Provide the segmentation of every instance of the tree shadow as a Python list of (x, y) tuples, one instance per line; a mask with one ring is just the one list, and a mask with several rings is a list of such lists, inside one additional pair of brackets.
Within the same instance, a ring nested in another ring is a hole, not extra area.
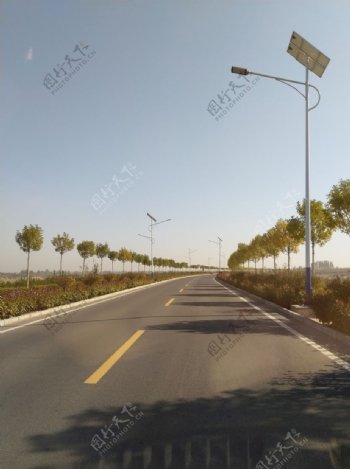
[(210, 320), (210, 319), (170, 322), (147, 326), (146, 330), (169, 330), (183, 333), (216, 334), (266, 334), (291, 337), (290, 332), (272, 321), (267, 320), (263, 318), (255, 319), (246, 319), (242, 313), (241, 317), (236, 318), (231, 316), (227, 319), (220, 319)]
[[(121, 413), (119, 408), (98, 406), (66, 418), (66, 429), (49, 434), (34, 434), (27, 439), (32, 452), (42, 459), (44, 464), (29, 467), (37, 469), (64, 467), (89, 468), (158, 469), (218, 469), (231, 468), (254, 469), (261, 459), (268, 468), (277, 466), (267, 466), (266, 456), (271, 458), (273, 454), (281, 460), (281, 454), (275, 451), (280, 441), (285, 446), (298, 448), (288, 462), (287, 467), (302, 469), (317, 468), (344, 469), (350, 467), (350, 430), (348, 420), (350, 413), (350, 385), (348, 372), (338, 370), (330, 372), (326, 370), (312, 376), (305, 374), (285, 374), (279, 382), (269, 383), (268, 388), (251, 390), (243, 389), (227, 391), (211, 398), (201, 398), (190, 400), (158, 401), (148, 406), (142, 402), (133, 403), (144, 415), (123, 437), (101, 457), (90, 445), (93, 436), (112, 423), (112, 417)], [(288, 431), (294, 437), (296, 444), (288, 437)], [(61, 456), (61, 465), (55, 462)]]
[(187, 301), (176, 301), (173, 306), (179, 306), (200, 307), (215, 307), (213, 308), (222, 307), (229, 307), (233, 308), (233, 307), (237, 308), (237, 307), (236, 303), (232, 302), (218, 301), (197, 301), (193, 302)]
[(214, 294), (216, 293), (211, 294), (199, 293), (198, 294), (192, 293), (188, 293), (184, 292), (179, 294), (173, 295), (171, 296), (180, 297), (209, 297), (214, 298), (212, 297), (217, 297), (234, 298), (232, 295), (228, 294)]

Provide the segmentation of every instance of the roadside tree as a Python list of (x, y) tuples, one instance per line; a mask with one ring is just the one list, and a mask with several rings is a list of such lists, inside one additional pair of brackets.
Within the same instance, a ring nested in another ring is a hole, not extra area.
[(101, 244), (103, 243), (97, 243), (95, 247), (95, 253), (98, 258), (100, 258), (100, 269), (102, 275), (103, 258), (107, 257), (110, 251), (107, 243)]
[(112, 263), (112, 274), (114, 271), (114, 263), (118, 258), (118, 252), (116, 251), (109, 251), (108, 256), (109, 260), (110, 259)]
[(16, 241), (20, 247), (21, 250), (27, 253), (27, 288), (29, 288), (29, 274), (30, 252), (33, 251), (39, 251), (43, 244), (43, 232), (42, 228), (37, 225), (28, 225), (30, 226), (25, 225), (22, 231), (17, 231), (15, 238)]
[(350, 235), (350, 179), (345, 180), (341, 180), (338, 184), (333, 186), (328, 196), (328, 200), (327, 207), (333, 219), (336, 228), (345, 234)]
[[(311, 236), (312, 258), (312, 270), (314, 270), (315, 254), (315, 246), (322, 246), (326, 244), (331, 238), (335, 228), (334, 222), (330, 213), (326, 208), (322, 201), (312, 199), (310, 202), (311, 222)], [(305, 200), (303, 203), (297, 202), (297, 211), (304, 226), (305, 226)]]
[(95, 245), (93, 241), (89, 241), (85, 240), (86, 241), (83, 241), (77, 245), (77, 249), (79, 254), (83, 259), (82, 273), (84, 274), (85, 270), (85, 267), (86, 259), (95, 255)]
[(51, 242), (54, 247), (56, 252), (60, 253), (60, 275), (62, 275), (62, 262), (63, 256), (65, 253), (70, 251), (74, 249), (75, 245), (74, 240), (74, 238), (70, 238), (68, 234), (64, 232), (61, 236), (59, 234), (52, 239)]

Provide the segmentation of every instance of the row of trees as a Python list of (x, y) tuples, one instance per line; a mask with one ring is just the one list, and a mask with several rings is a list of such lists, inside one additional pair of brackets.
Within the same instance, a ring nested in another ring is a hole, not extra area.
[[(80, 255), (83, 259), (83, 271), (84, 273), (86, 259), (95, 255), (100, 259), (100, 270), (102, 273), (103, 267), (103, 258), (108, 257), (112, 264), (112, 272), (114, 271), (113, 266), (115, 261), (120, 261), (123, 265), (123, 273), (124, 271), (125, 262), (130, 262), (132, 273), (133, 263), (138, 264), (138, 272), (140, 269), (140, 265), (143, 265), (144, 270), (152, 264), (150, 257), (147, 255), (138, 253), (131, 251), (124, 247), (117, 251), (110, 250), (110, 249), (107, 243), (104, 244), (100, 243), (95, 245), (93, 241), (83, 241), (77, 245), (77, 249)], [(166, 259), (153, 257), (153, 262), (154, 266), (159, 268), (161, 267), (165, 268), (182, 269), (187, 268), (188, 264), (185, 262), (177, 262), (172, 259)]]
[[(114, 270), (114, 262), (118, 260), (122, 263), (124, 272), (125, 263), (129, 261), (132, 273), (133, 263), (138, 264), (138, 272), (142, 264), (145, 272), (146, 267), (150, 267), (152, 263), (150, 257), (144, 254), (139, 254), (124, 247), (117, 251), (110, 249), (107, 243), (94, 243), (93, 241), (85, 240), (76, 245), (76, 249), (83, 260), (82, 272), (86, 271), (86, 259), (96, 256), (100, 262), (100, 271), (103, 272), (103, 261), (106, 257), (111, 261), (112, 273)], [(29, 273), (30, 253), (33, 251), (39, 251), (42, 247), (44, 241), (42, 228), (37, 225), (26, 225), (21, 231), (17, 231), (16, 236), (16, 241), (22, 250), (27, 253), (27, 287), (29, 287)], [(60, 257), (60, 274), (62, 274), (63, 255), (75, 248), (75, 241), (65, 232), (56, 236), (51, 241), (55, 251), (59, 253)], [(154, 257), (153, 262), (154, 266), (159, 269), (183, 269), (188, 268), (187, 262), (177, 262), (172, 259), (167, 259)], [(209, 269), (209, 266), (201, 266), (192, 266), (192, 268), (205, 269)]]
[[(281, 219), (277, 221), (275, 225), (263, 234), (259, 234), (252, 239), (249, 244), (239, 243), (237, 250), (232, 253), (228, 261), (228, 265), (232, 270), (240, 266), (254, 262), (256, 270), (257, 266), (257, 262), (261, 260), (263, 269), (265, 258), (273, 258), (274, 270), (276, 267), (276, 258), (282, 253), (287, 254), (288, 264), (288, 271), (290, 268), (290, 259), (292, 253), (297, 253), (300, 246), (304, 241), (305, 231), (305, 201), (302, 203), (298, 202), (296, 207), (297, 215), (286, 220)], [(344, 233), (350, 235), (350, 180), (341, 180), (338, 184), (333, 186), (327, 197), (327, 203), (317, 200), (310, 201), (311, 223), (311, 235), (312, 265), (314, 268), (315, 258), (315, 247), (324, 245), (330, 240), (334, 231), (339, 230)]]

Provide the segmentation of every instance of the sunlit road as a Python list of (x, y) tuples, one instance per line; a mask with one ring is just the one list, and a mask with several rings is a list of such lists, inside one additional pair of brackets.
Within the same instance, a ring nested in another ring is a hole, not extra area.
[(176, 280), (71, 313), (54, 323), (40, 321), (15, 330), (10, 326), (1, 329), (0, 434), (0, 467), (5, 469), (94, 468), (205, 469), (245, 468), (350, 468), (350, 374), (347, 368), (350, 358), (350, 346), (338, 344), (316, 329), (310, 321), (302, 321), (262, 301), (252, 299), (220, 284), (210, 274)]

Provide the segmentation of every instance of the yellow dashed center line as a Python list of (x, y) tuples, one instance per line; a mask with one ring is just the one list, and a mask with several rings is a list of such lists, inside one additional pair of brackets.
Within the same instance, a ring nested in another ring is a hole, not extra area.
[(165, 306), (169, 306), (174, 300), (174, 298), (171, 298), (165, 305)]
[(85, 384), (95, 384), (99, 382), (102, 377), (106, 374), (127, 351), (144, 333), (144, 330), (138, 330), (120, 347), (100, 366), (95, 372), (84, 381)]

